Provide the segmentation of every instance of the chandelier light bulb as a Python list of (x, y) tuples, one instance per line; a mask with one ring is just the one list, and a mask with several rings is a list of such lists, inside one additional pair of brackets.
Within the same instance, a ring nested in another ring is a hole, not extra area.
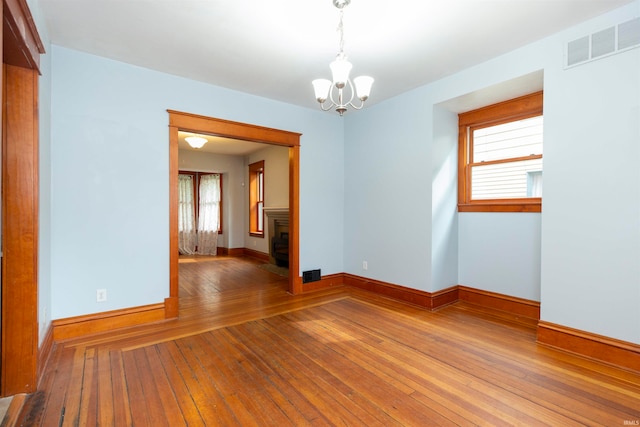
[(317, 79), (312, 81), (314, 89), (316, 100), (321, 103), (325, 102), (329, 95), (329, 92), (331, 88), (332, 82), (326, 79)]
[(363, 102), (367, 100), (370, 94), (371, 88), (375, 78), (368, 76), (360, 76), (353, 79), (356, 90), (357, 96)]
[(352, 64), (347, 60), (344, 54), (339, 54), (336, 59), (330, 64), (330, 68), (332, 72), (333, 80), (333, 84), (337, 87), (335, 88), (341, 89), (345, 87), (349, 79), (349, 74), (352, 68)]

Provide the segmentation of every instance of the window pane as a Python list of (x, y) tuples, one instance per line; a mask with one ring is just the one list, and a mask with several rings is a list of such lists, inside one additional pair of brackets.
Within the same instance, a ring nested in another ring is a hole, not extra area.
[(542, 197), (542, 171), (531, 171), (527, 173), (527, 197)]
[(218, 231), (220, 222), (219, 213), (221, 191), (220, 186), (220, 174), (210, 174), (201, 176), (199, 192), (199, 208), (198, 231)]
[(195, 213), (194, 192), (193, 187), (193, 177), (190, 175), (186, 175), (180, 174), (178, 178), (178, 231), (191, 232), (195, 231), (195, 225), (194, 221)]
[(483, 161), (487, 161), (521, 157), (528, 156), (534, 154), (539, 155), (543, 153), (543, 116), (538, 116), (531, 118), (479, 129), (473, 130), (473, 162), (478, 163)]
[(472, 190), (472, 200), (512, 198), (541, 197), (542, 193), (542, 159), (534, 159), (514, 162), (474, 166), (471, 168)]
[(264, 225), (263, 223), (264, 217), (263, 211), (264, 209), (263, 202), (257, 202), (258, 214), (257, 218), (258, 222), (258, 227), (257, 231), (261, 233), (264, 229)]

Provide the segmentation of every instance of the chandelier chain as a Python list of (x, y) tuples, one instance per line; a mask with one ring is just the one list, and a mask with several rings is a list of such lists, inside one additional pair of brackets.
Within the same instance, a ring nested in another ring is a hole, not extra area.
[(340, 35), (339, 48), (339, 53), (343, 55), (344, 53), (344, 33), (343, 16), (344, 12), (343, 9), (340, 9), (340, 16), (339, 20), (338, 29)]

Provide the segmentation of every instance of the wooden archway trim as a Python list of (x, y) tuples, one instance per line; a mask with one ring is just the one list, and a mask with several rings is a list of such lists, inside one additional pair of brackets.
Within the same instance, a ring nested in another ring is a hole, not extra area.
[(2, 300), (0, 383), (0, 397), (36, 391), (39, 371), (39, 362), (38, 279), (38, 242), (39, 204), (38, 181), (39, 177), (38, 158), (38, 81), (40, 57), (44, 50), (26, 0), (4, 0), (1, 4), (3, 21), (2, 44), (3, 71), (0, 97), (3, 101), (2, 114), (2, 273)]
[(289, 237), (290, 241), (289, 266), (290, 271), (288, 289), (293, 294), (302, 293), (302, 281), (298, 274), (299, 267), (299, 184), (300, 138), (301, 134), (292, 132), (203, 116), (171, 110), (167, 110), (169, 114), (169, 166), (170, 170), (169, 189), (170, 208), (169, 206), (170, 234), (169, 256), (170, 264), (170, 296), (165, 301), (165, 312), (167, 318), (178, 317), (179, 286), (178, 274), (178, 131), (202, 133), (254, 142), (264, 143), (289, 147)]
[(3, 63), (40, 72), (40, 55), (45, 53), (45, 49), (28, 6), (26, 0), (3, 0)]

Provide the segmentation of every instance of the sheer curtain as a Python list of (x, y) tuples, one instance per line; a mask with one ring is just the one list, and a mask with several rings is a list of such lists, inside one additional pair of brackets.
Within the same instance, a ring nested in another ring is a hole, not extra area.
[(532, 179), (532, 197), (542, 197), (542, 192), (543, 178), (542, 173), (536, 173), (538, 174), (533, 174)]
[(194, 189), (193, 176), (189, 175), (179, 175), (178, 180), (178, 242), (180, 254), (194, 254), (196, 247), (195, 209), (194, 200)]
[(219, 215), (219, 208), (221, 196), (220, 191), (220, 174), (209, 174), (201, 176), (200, 180), (199, 197), (199, 214), (197, 231), (198, 239), (198, 245), (197, 254), (216, 255), (217, 251), (217, 243), (219, 224), (220, 220)]
[(527, 197), (542, 197), (542, 193), (543, 179), (542, 171), (528, 171), (527, 174)]

